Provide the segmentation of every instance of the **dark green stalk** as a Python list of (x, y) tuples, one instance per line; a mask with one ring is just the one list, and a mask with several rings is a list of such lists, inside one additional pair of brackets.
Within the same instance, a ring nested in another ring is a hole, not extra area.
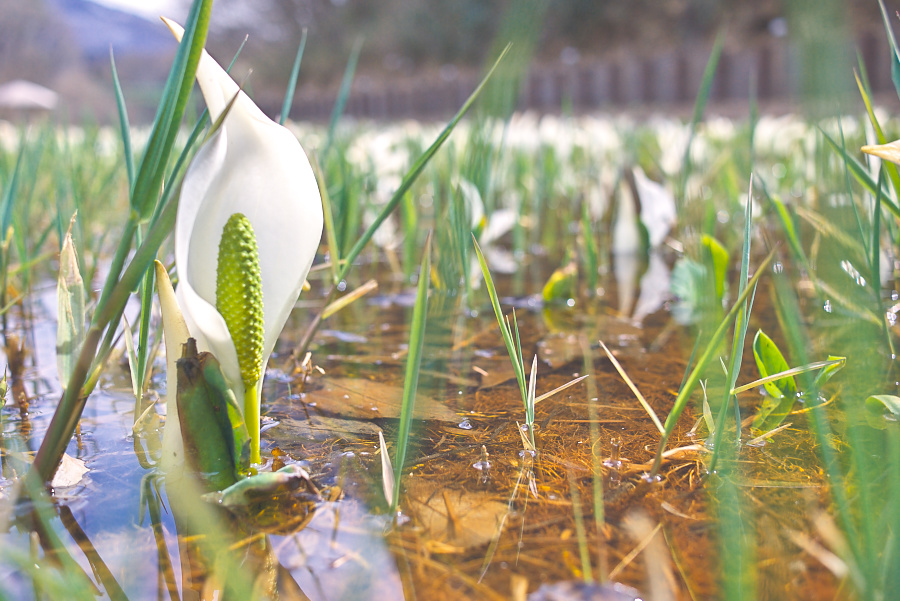
[[(808, 424), (818, 444), (825, 471), (831, 483), (830, 488), (842, 529), (847, 535), (847, 541), (853, 557), (857, 562), (861, 557), (858, 539), (852, 533), (854, 532), (850, 504), (845, 486), (845, 481), (835, 449), (832, 445), (831, 430), (823, 407), (817, 406), (808, 413)], [(795, 291), (782, 274), (774, 278), (776, 302), (779, 306), (782, 327), (792, 353), (801, 365), (809, 363), (808, 353), (809, 341), (802, 326), (803, 322)], [(812, 386), (809, 374), (802, 374), (802, 386), (806, 391)]]
[(178, 203), (169, 202), (157, 222), (150, 230), (146, 238), (118, 282), (112, 288), (107, 302), (97, 308), (66, 390), (52, 418), (28, 476), (41, 482), (49, 481), (57, 468), (83, 411), (87, 398), (82, 388), (94, 362), (95, 354), (105, 329), (112, 323), (114, 317), (120, 316), (128, 299), (155, 258), (159, 247), (174, 225)]
[(124, 96), (118, 76), (113, 53), (112, 48), (110, 48), (110, 65), (118, 112), (120, 129), (123, 145), (123, 150), (129, 186), (129, 191), (133, 191), (135, 180), (135, 171), (133, 153), (130, 136), (130, 130), (127, 111)]
[[(155, 271), (152, 269), (148, 269), (141, 280), (139, 287), (139, 294), (141, 303), (137, 357), (137, 384), (136, 407), (139, 412), (134, 414), (136, 419), (144, 409), (142, 400), (151, 359), (149, 344), (150, 333)], [(138, 233), (138, 245), (142, 242), (142, 236), (139, 228)]]
[(131, 199), (132, 209), (140, 220), (146, 219), (156, 205), (156, 200), (164, 179), (165, 171), (192, 89), (197, 66), (205, 43), (212, 4), (212, 0), (194, 0), (175, 59), (163, 92), (163, 100), (158, 109), (147, 147), (137, 174)]

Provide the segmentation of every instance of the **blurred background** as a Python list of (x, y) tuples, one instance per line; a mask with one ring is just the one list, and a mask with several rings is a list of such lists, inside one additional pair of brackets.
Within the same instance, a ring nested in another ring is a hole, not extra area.
[[(874, 0), (404, 0), (216, 0), (208, 49), (226, 65), (249, 35), (233, 72), (269, 115), (278, 112), (303, 29), (309, 31), (292, 118), (325, 121), (331, 113), (345, 68), (357, 47), (359, 59), (345, 113), (372, 119), (443, 118), (455, 111), (476, 84), (485, 66), (509, 40), (515, 43), (504, 85), (508, 107), (554, 113), (630, 110), (689, 111), (716, 35), (724, 35), (724, 50), (711, 97), (718, 112), (745, 114), (752, 94), (765, 110), (839, 110), (853, 88), (852, 70), (862, 56), (875, 94), (892, 92), (889, 53), (878, 3)], [(49, 114), (63, 122), (108, 121), (116, 118), (109, 55), (113, 51), (133, 123), (150, 122), (176, 43), (154, 15), (163, 13), (183, 21), (190, 4), (188, 0), (32, 0), (28, 2), (0, 1), (0, 118), (15, 120)], [(886, 3), (892, 18), (898, 6)]]

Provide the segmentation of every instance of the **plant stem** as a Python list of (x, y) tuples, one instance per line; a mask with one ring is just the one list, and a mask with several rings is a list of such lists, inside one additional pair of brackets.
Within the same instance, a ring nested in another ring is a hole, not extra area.
[(260, 401), (255, 383), (249, 384), (245, 382), (244, 401), (244, 419), (250, 438), (250, 464), (257, 464), (261, 462), (260, 447)]
[(128, 299), (155, 257), (159, 247), (174, 225), (177, 208), (177, 202), (170, 202), (163, 211), (118, 282), (111, 287), (105, 303), (98, 307), (66, 389), (54, 414), (28, 475), (31, 478), (39, 478), (40, 482), (46, 482), (50, 480), (60, 462), (83, 411), (90, 390), (84, 390), (84, 384), (95, 358), (96, 352), (104, 331), (115, 321), (115, 317), (121, 314)]

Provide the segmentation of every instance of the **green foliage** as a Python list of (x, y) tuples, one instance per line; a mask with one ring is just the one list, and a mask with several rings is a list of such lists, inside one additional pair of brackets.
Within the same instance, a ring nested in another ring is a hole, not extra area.
[(75, 361), (84, 339), (86, 318), (85, 299), (85, 291), (72, 238), (70, 225), (60, 253), (60, 267), (57, 284), (58, 323), (57, 332), (57, 365), (60, 381), (65, 386), (75, 367)]
[(258, 249), (255, 234), (248, 218), (244, 214), (236, 213), (227, 220), (220, 240), (216, 282), (216, 306), (223, 319), (234, 342), (242, 378), (246, 387), (253, 387), (261, 376), (264, 335), (263, 301)]
[[(534, 420), (534, 392), (532, 387), (526, 385), (524, 362), (519, 334), (514, 311), (511, 325), (509, 318), (504, 315), (500, 306), (499, 299), (489, 268), (480, 247), (473, 236), (476, 254), (480, 265), (493, 310), (496, 318), (515, 374), (526, 415), (525, 421), (529, 432), (529, 443), (533, 450), (535, 442), (532, 425)], [(534, 379), (534, 367), (532, 373), (532, 382)]]
[[(771, 430), (779, 425), (790, 411), (797, 399), (797, 388), (794, 378), (789, 376), (772, 382), (766, 382), (764, 386), (769, 396), (765, 398), (753, 422), (753, 427), (763, 431)], [(753, 342), (753, 352), (760, 375), (764, 378), (788, 370), (789, 366), (778, 347), (762, 330), (758, 330)]]
[(576, 292), (577, 274), (578, 272), (576, 263), (569, 263), (561, 267), (556, 269), (551, 275), (544, 286), (541, 295), (544, 302), (550, 304), (566, 303), (570, 299), (575, 298)]
[(430, 236), (426, 243), (419, 275), (416, 298), (410, 327), (409, 350), (406, 366), (395, 460), (393, 481), (394, 485), (391, 498), (391, 512), (396, 511), (399, 500), (402, 474), (406, 459), (414, 410), (414, 405), (418, 387), (419, 374), (422, 358), (425, 336), (431, 266), (431, 245)]
[(215, 357), (209, 353), (198, 353), (195, 342), (191, 338), (177, 364), (178, 371), (177, 396), (178, 412), (185, 452), (185, 460), (195, 473), (203, 478), (211, 491), (219, 491), (233, 485), (248, 468), (250, 452), (250, 438), (243, 420), (241, 411)]
[(716, 296), (720, 300), (724, 297), (725, 285), (729, 260), (729, 254), (722, 244), (712, 237), (704, 234), (701, 239), (701, 243), (704, 249), (707, 266), (711, 266)]
[(866, 399), (865, 404), (867, 411), (867, 420), (870, 426), (882, 430), (890, 426), (892, 422), (900, 421), (900, 397), (893, 395), (871, 395)]
[[(168, 169), (168, 158), (172, 153), (188, 97), (193, 87), (196, 65), (204, 44), (211, 3), (207, 0), (196, 0), (192, 6), (185, 29), (184, 37), (176, 56), (147, 148), (136, 175), (131, 197), (132, 209), (112, 262), (76, 365), (54, 417), (37, 453), (28, 477), (40, 481), (49, 480), (59, 464), (65, 449), (74, 432), (87, 396), (95, 383), (102, 365), (111, 347), (112, 340), (128, 298), (148, 270), (162, 241), (173, 228), (176, 208), (165, 191), (160, 199), (159, 191)], [(150, 230), (126, 265), (139, 222), (148, 218), (151, 222)], [(177, 167), (168, 184), (177, 179)], [(100, 346), (105, 332), (107, 341)]]

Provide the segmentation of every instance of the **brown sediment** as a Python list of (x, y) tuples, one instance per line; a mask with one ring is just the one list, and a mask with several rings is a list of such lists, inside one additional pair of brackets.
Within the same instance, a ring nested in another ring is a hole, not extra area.
[[(525, 422), (521, 396), (492, 314), (451, 324), (429, 323), (444, 336), (427, 342), (420, 382), (420, 398), (411, 446), (402, 474), (401, 519), (392, 526), (382, 487), (377, 432), (381, 428), (393, 455), (407, 338), (402, 310), (394, 308), (376, 315), (371, 323), (348, 324), (350, 337), (325, 330), (317, 340), (310, 363), (323, 371), (304, 368), (289, 390), (286, 384), (271, 384), (267, 413), (279, 425), (262, 433), (275, 467), (301, 460), (326, 498), (320, 502), (288, 495), (276, 506), (262, 506), (234, 521), (262, 523), (262, 530), (231, 542), (238, 554), (264, 540), (263, 530), (288, 540), (314, 527), (317, 512), (334, 511), (333, 529), (319, 534), (325, 538), (368, 531), (376, 517), (385, 525), (375, 532), (392, 556), (406, 598), (435, 600), (519, 598), (542, 584), (583, 579), (580, 545), (586, 545), (595, 578), (616, 570), (616, 580), (647, 592), (648, 555), (625, 522), (637, 511), (646, 516), (671, 566), (671, 584), (678, 600), (714, 600), (722, 597), (721, 490), (724, 479), (736, 488), (756, 575), (757, 599), (795, 600), (840, 598), (840, 582), (790, 536), (792, 530), (825, 547), (811, 517), (829, 504), (828, 490), (804, 416), (794, 416), (792, 425), (758, 447), (745, 447), (715, 475), (706, 474), (705, 423), (690, 434), (697, 417), (689, 408), (675, 426), (658, 482), (646, 480), (661, 434), (596, 343), (602, 337), (661, 420), (669, 413), (686, 367), (691, 345), (663, 312), (647, 319), (642, 328), (616, 322), (608, 311), (598, 308), (557, 316), (552, 328), (540, 313), (517, 311), (525, 363), (553, 335), (553, 361), (538, 361), (537, 394), (552, 390), (587, 372), (591, 377), (536, 405), (535, 416), (536, 456), (524, 453), (517, 424)], [(355, 561), (371, 580), (385, 575), (365, 570), (367, 557), (356, 558), (353, 548), (342, 548), (325, 569), (336, 571)], [(154, 523), (153, 533), (167, 568), (160, 586), (173, 587), (177, 557), (167, 558), (163, 529)], [(188, 562), (182, 568), (188, 586), (201, 587), (206, 574)], [(585, 541), (579, 541), (572, 498), (577, 489), (586, 530)], [(355, 398), (351, 412), (340, 405), (344, 394), (365, 397), (368, 409)], [(290, 564), (268, 574), (290, 584)], [(745, 417), (756, 402), (749, 393), (740, 399)], [(198, 555), (190, 540), (181, 542), (186, 555)], [(602, 499), (595, 497), (596, 485), (602, 486)], [(595, 508), (602, 502), (602, 520)]]

